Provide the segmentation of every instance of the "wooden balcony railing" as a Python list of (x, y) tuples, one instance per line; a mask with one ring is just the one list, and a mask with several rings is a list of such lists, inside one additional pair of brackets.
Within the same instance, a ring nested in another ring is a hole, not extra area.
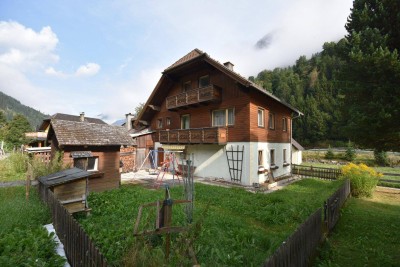
[(227, 128), (223, 127), (211, 127), (209, 128), (199, 128), (187, 129), (165, 130), (159, 131), (157, 135), (159, 143), (170, 144), (218, 144), (223, 145), (221, 144), (226, 144), (227, 140)]
[(184, 108), (189, 106), (196, 105), (202, 103), (212, 102), (221, 100), (221, 93), (219, 88), (213, 85), (209, 85), (209, 86), (202, 88), (193, 89), (177, 95), (171, 96), (166, 99), (166, 106), (168, 110), (172, 110), (180, 108)]

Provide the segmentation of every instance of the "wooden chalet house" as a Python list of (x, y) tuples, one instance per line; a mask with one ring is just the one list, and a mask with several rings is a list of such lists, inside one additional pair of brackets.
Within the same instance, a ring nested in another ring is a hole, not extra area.
[(132, 146), (134, 142), (124, 127), (109, 125), (101, 120), (90, 118), (85, 118), (83, 113), (79, 116), (75, 116), (63, 114), (57, 114), (42, 123), (42, 127), (48, 132), (47, 139), (51, 145), (52, 158), (54, 157), (57, 151), (63, 152), (63, 162), (71, 166), (86, 170), (90, 173), (88, 185), (89, 191), (102, 191), (119, 187), (120, 183), (120, 150), (121, 146)]
[(301, 115), (300, 111), (292, 107), (264, 89), (233, 71), (233, 64), (229, 62), (221, 64), (202, 51), (195, 49), (164, 70), (160, 79), (135, 122), (137, 127), (148, 126), (154, 142), (152, 146), (156, 149), (170, 150), (174, 149), (183, 150), (186, 155), (191, 155), (194, 160), (195, 176), (221, 178), (230, 181), (235, 181), (247, 185), (265, 182), (268, 177), (268, 171), (277, 177), (289, 174), (291, 170), (291, 155), (292, 119)]

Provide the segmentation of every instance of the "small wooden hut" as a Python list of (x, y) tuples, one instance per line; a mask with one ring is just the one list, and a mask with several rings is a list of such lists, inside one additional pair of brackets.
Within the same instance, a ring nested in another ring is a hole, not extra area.
[(39, 177), (39, 179), (41, 190), (47, 192), (47, 189), (49, 189), (53, 192), (55, 197), (59, 200), (70, 213), (73, 213), (81, 211), (88, 211), (88, 205), (87, 201), (88, 191), (88, 178), (91, 174), (87, 171), (74, 167), (76, 168), (68, 169), (45, 176)]

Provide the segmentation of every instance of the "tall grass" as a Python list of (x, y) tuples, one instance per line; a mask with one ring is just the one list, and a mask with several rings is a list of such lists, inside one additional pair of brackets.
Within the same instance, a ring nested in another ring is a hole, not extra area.
[(63, 266), (64, 260), (60, 256), (55, 253), (55, 243), (52, 238), (42, 226), (51, 221), (49, 210), (40, 201), (36, 190), (32, 189), (30, 193), (30, 197), (29, 201), (25, 200), (25, 187), (8, 187), (6, 188), (0, 188), (0, 212), (1, 216), (0, 225), (0, 266)]

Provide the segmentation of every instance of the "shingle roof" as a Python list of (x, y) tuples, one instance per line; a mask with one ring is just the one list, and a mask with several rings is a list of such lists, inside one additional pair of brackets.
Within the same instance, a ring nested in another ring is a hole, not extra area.
[(52, 187), (53, 186), (70, 182), (75, 180), (82, 179), (89, 176), (91, 174), (90, 173), (84, 170), (74, 167), (75, 168), (68, 169), (51, 174), (46, 176), (42, 176), (38, 178), (40, 182), (48, 187)]
[[(71, 121), (80, 122), (80, 116), (71, 115), (69, 114), (57, 113), (53, 115), (48, 119), (54, 119)], [(84, 116), (84, 121), (89, 123), (106, 124), (108, 124), (102, 120), (97, 118), (85, 117)]]
[(171, 69), (175, 67), (185, 63), (204, 54), (206, 54), (200, 50), (196, 48), (181, 58), (173, 64), (166, 69), (167, 70)]
[(133, 141), (125, 127), (94, 123), (52, 119), (51, 124), (59, 144), (60, 145), (82, 145), (101, 146), (134, 145)]

